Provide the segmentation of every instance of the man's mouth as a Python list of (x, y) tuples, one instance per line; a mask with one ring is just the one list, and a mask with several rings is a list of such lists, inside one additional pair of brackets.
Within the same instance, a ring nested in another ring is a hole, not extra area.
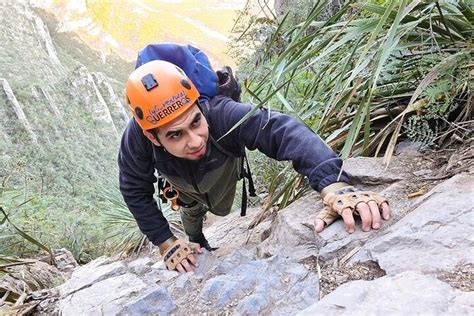
[(194, 152), (189, 153), (193, 156), (195, 156), (199, 157), (205, 154), (206, 146), (207, 145), (203, 145), (201, 148)]

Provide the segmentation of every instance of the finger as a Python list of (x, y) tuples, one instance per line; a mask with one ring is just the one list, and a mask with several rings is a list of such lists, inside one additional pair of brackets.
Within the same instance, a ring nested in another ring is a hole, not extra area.
[(378, 205), (375, 201), (370, 201), (367, 203), (370, 209), (372, 220), (372, 228), (375, 229), (379, 229), (381, 225), (381, 220), (380, 211)]
[(355, 223), (352, 210), (349, 208), (347, 208), (342, 211), (341, 215), (343, 219), (347, 233), (353, 233), (355, 230)]
[(316, 232), (317, 233), (321, 232), (325, 227), (325, 222), (321, 219), (317, 218), (314, 220), (314, 224), (315, 224), (314, 228)]
[(182, 265), (180, 264), (182, 263), (180, 263), (176, 265), (176, 270), (181, 273), (186, 273), (186, 272)]
[(390, 219), (390, 208), (387, 202), (383, 202), (381, 205), (382, 209), (382, 216), (384, 220), (386, 220)]
[[(190, 253), (187, 257), (188, 260), (193, 266), (198, 267), (199, 265), (196, 258), (191, 254)], [(202, 250), (201, 251), (202, 253)]]
[(192, 270), (192, 268), (187, 259), (183, 259), (180, 263), (183, 267), (186, 272), (191, 272)]
[(371, 212), (367, 203), (363, 202), (357, 204), (356, 209), (358, 211), (362, 221), (362, 230), (364, 231), (368, 231), (371, 229), (372, 223), (372, 217)]
[(189, 245), (192, 251), (192, 252), (203, 253), (202, 247), (199, 244), (195, 243), (190, 243)]

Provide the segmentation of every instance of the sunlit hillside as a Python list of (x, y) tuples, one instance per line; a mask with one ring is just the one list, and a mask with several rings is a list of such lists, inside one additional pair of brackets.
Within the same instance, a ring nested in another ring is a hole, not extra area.
[(77, 33), (89, 46), (101, 52), (104, 60), (112, 52), (118, 53), (124, 59), (131, 61), (135, 59), (137, 51), (149, 43), (158, 42), (169, 42), (190, 43), (204, 50), (211, 58), (215, 67), (225, 64), (235, 65), (231, 58), (226, 54), (229, 35), (238, 11), (245, 6), (245, 0), (210, 0), (206, 1), (192, 0), (175, 1), (129, 0), (103, 1), (98, 0), (92, 1), (42, 0), (35, 4), (53, 14), (61, 21), (60, 32), (72, 31)]

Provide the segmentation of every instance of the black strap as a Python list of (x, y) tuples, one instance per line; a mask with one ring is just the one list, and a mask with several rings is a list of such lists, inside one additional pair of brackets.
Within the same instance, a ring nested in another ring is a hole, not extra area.
[(246, 162), (247, 170), (247, 177), (249, 181), (249, 195), (252, 197), (256, 197), (256, 191), (254, 185), (253, 179), (250, 167), (246, 154), (244, 154), (244, 158)]
[[(242, 189), (241, 214), (241, 216), (245, 216), (246, 214), (248, 198), (247, 194), (246, 183), (246, 179), (248, 179), (249, 183), (249, 188), (248, 192), (250, 197), (256, 197), (256, 193), (254, 185), (250, 167), (246, 154), (244, 153), (241, 160), (241, 169), (243, 182)], [(244, 167), (244, 159), (245, 160), (246, 170)]]
[(248, 198), (247, 197), (246, 183), (245, 178), (243, 178), (242, 193), (241, 210), (241, 214), (240, 212), (241, 217), (245, 216), (246, 215), (247, 205)]

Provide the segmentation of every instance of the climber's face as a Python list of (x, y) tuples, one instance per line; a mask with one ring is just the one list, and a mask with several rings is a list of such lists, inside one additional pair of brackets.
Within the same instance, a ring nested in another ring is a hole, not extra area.
[(207, 148), (207, 144), (209, 133), (207, 121), (197, 105), (196, 103), (190, 109), (171, 122), (156, 129), (158, 138), (158, 142), (152, 133), (144, 131), (145, 135), (157, 146), (163, 146), (166, 151), (177, 157), (189, 160), (197, 160), (201, 158), (205, 155)]

